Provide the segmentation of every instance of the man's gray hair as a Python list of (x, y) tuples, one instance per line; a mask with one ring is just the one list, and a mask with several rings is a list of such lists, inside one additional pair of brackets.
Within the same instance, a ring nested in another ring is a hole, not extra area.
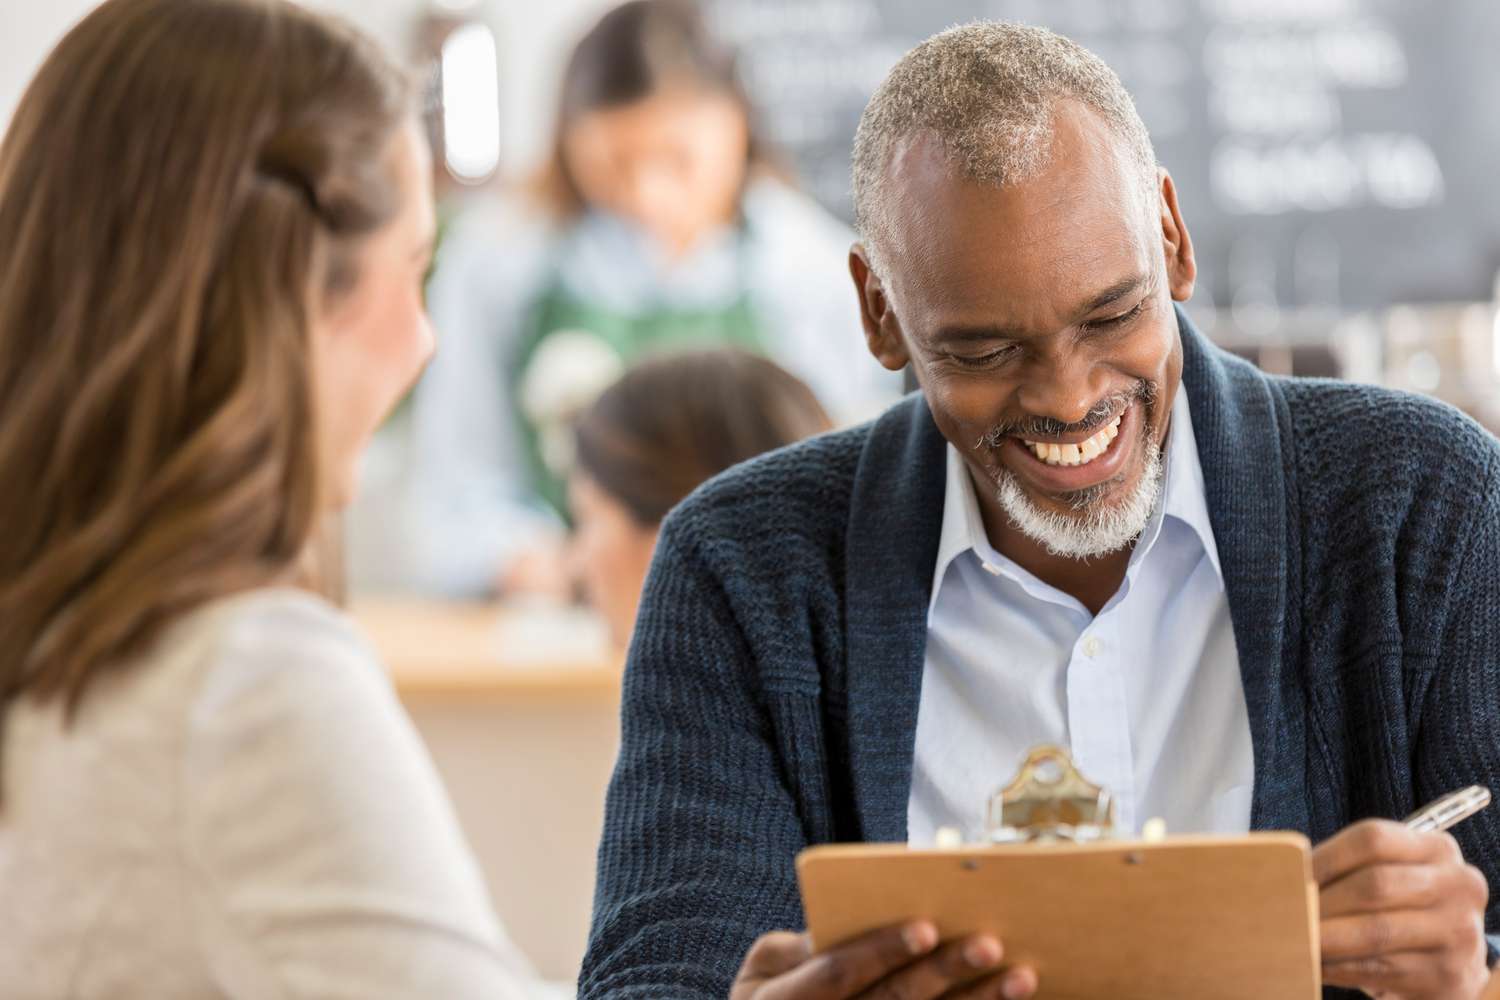
[(899, 61), (876, 90), (861, 116), (853, 150), (853, 192), (856, 226), (876, 273), (884, 276), (880, 255), (892, 242), (887, 172), (897, 145), (918, 132), (928, 132), (939, 140), (948, 157), (969, 179), (1001, 185), (1031, 179), (1048, 165), (1055, 101), (1073, 99), (1094, 111), (1123, 140), (1154, 200), (1157, 166), (1149, 135), (1120, 79), (1102, 60), (1078, 44), (1043, 28), (1004, 22), (978, 22), (949, 29), (916, 46)]

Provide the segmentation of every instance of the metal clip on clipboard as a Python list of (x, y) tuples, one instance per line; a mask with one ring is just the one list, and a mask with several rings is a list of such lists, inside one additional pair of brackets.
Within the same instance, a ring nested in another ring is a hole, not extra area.
[[(1031, 748), (1013, 779), (990, 798), (985, 811), (985, 829), (977, 843), (994, 845), (1026, 843), (1091, 843), (1116, 837), (1115, 803), (1108, 789), (1090, 782), (1078, 769), (1067, 750), (1061, 746), (1046, 744)], [(959, 848), (967, 842), (963, 832), (955, 827), (943, 827), (936, 832), (936, 847)]]
[(985, 839), (991, 843), (1046, 842), (1063, 841), (1083, 843), (1112, 838), (1115, 834), (1115, 812), (1113, 798), (1108, 790), (1087, 780), (1077, 768), (1067, 750), (1057, 745), (1043, 745), (1032, 748), (1015, 777), (992, 797), (988, 805)]

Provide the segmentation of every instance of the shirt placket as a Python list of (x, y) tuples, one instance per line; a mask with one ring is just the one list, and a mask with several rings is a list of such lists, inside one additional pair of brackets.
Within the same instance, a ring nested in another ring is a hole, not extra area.
[(1116, 801), (1116, 820), (1122, 831), (1134, 832), (1137, 827), (1133, 761), (1126, 681), (1115, 608), (1095, 618), (1072, 646), (1066, 681), (1070, 741), (1076, 764), (1087, 779), (1108, 789)]

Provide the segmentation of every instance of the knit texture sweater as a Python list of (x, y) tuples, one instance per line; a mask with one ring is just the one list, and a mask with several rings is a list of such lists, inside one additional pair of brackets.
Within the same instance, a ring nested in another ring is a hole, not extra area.
[[(913, 395), (869, 425), (816, 438), (737, 467), (702, 487), (666, 519), (643, 599), (625, 676), (621, 752), (608, 797), (591, 937), (580, 980), (580, 998), (723, 998), (752, 940), (768, 930), (804, 926), (793, 862), (800, 849), (825, 842), (904, 842), (927, 616), (944, 496), (944, 442), (921, 395)], [(1428, 399), (1353, 383), (1271, 377), (1209, 344), (1179, 311), (1184, 371), (1238, 653), (1255, 755), (1251, 827), (1302, 831), (1316, 843), (1362, 817), (1401, 817), (1432, 798), (1469, 783), (1500, 784), (1500, 443), (1458, 411)], [(1453, 829), (1467, 857), (1500, 888), (1500, 809), (1489, 809)], [(1500, 924), (1500, 902), (1491, 901), (1488, 930)]]

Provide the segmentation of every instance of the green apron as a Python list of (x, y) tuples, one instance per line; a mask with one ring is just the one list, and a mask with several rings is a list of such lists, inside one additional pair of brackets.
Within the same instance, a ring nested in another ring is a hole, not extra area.
[(585, 333), (606, 347), (627, 368), (644, 356), (690, 347), (735, 346), (758, 353), (766, 352), (761, 327), (746, 290), (723, 307), (694, 309), (660, 308), (627, 313), (582, 300), (566, 291), (556, 278), (536, 300), (523, 327), (524, 331), (507, 369), (514, 418), (520, 430), (533, 491), (567, 519), (566, 480), (568, 469), (547, 460), (540, 429), (522, 407), (521, 388), (534, 357), (551, 336), (560, 333)]

